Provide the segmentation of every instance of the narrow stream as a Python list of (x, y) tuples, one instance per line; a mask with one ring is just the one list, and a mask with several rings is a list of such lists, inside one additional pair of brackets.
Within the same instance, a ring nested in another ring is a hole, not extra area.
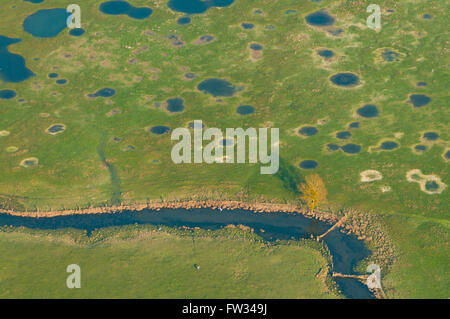
[[(203, 229), (216, 230), (230, 224), (247, 226), (253, 228), (258, 235), (268, 241), (308, 238), (320, 235), (327, 231), (332, 225), (315, 219), (311, 219), (299, 214), (273, 213), (256, 213), (245, 210), (230, 210), (196, 209), (163, 209), (156, 211), (146, 209), (140, 212), (126, 211), (121, 213), (103, 214), (90, 214), (63, 216), (44, 218), (22, 217), (0, 214), (0, 226), (22, 226), (37, 229), (50, 229), (73, 228), (85, 230), (89, 233), (96, 229), (108, 227), (135, 224), (143, 224), (162, 225), (172, 227), (199, 227)], [(347, 235), (335, 229), (326, 236), (324, 240), (330, 251), (333, 259), (334, 271), (344, 274), (356, 274), (353, 270), (357, 263), (369, 256), (370, 252), (363, 242), (353, 235)], [(366, 286), (356, 279), (336, 279), (339, 288), (347, 298), (366, 299), (375, 297)]]

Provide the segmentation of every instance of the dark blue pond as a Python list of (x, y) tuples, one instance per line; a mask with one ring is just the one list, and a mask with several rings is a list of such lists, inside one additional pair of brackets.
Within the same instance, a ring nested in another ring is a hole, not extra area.
[(7, 82), (15, 82), (13, 83), (21, 82), (29, 78), (35, 74), (26, 67), (26, 63), (24, 58), (22, 56), (15, 54), (9, 52), (8, 47), (10, 45), (17, 43), (21, 41), (21, 39), (10, 38), (0, 35), (0, 80)]
[(16, 92), (14, 90), (10, 90), (6, 89), (8, 90), (0, 90), (0, 99), (11, 99), (15, 97), (16, 96)]
[(50, 78), (57, 78), (59, 75), (56, 73), (51, 73), (47, 76)]
[(150, 132), (157, 135), (162, 135), (167, 133), (170, 132), (171, 129), (169, 127), (165, 126), (155, 126), (150, 128)]
[(221, 79), (211, 78), (212, 79), (207, 79), (203, 81), (199, 84), (197, 88), (201, 91), (207, 94), (209, 94), (215, 97), (228, 97), (233, 96), (236, 91), (236, 87), (234, 86), (229, 82), (225, 80)]
[(394, 62), (399, 61), (400, 54), (397, 53), (397, 52), (386, 49), (385, 50), (382, 54), (383, 61), (384, 60), (388, 62)]
[(423, 137), (428, 140), (433, 141), (437, 140), (438, 138), (439, 140), (439, 134), (438, 134), (434, 132), (427, 132), (425, 133), (424, 133)]
[(299, 166), (302, 168), (307, 170), (314, 169), (318, 166), (318, 163), (316, 161), (312, 160), (305, 160), (301, 162), (300, 161)]
[(226, 7), (231, 5), (235, 0), (210, 0), (206, 1), (198, 0), (169, 0), (168, 5), (169, 8), (174, 11), (181, 12), (189, 14), (200, 14), (206, 12), (209, 8), (214, 7)]
[(340, 139), (346, 139), (350, 138), (352, 134), (350, 132), (346, 131), (344, 131), (336, 133), (336, 137)]
[(180, 112), (184, 110), (184, 100), (180, 98), (172, 98), (167, 100), (167, 110), (170, 112), (175, 113)]
[(352, 73), (339, 73), (334, 75), (330, 78), (330, 79), (332, 83), (339, 86), (350, 87), (357, 85), (359, 82), (359, 77)]
[(327, 145), (327, 150), (333, 152), (333, 151), (337, 151), (340, 147), (339, 145), (332, 143), (328, 144)]
[(178, 24), (183, 25), (189, 24), (191, 22), (191, 18), (189, 17), (181, 17), (183, 18), (179, 18), (177, 21)]
[(125, 1), (107, 1), (100, 5), (99, 9), (102, 13), (110, 15), (120, 15), (125, 14), (132, 18), (137, 19), (145, 19), (149, 17), (153, 12), (152, 8), (146, 7), (135, 7), (127, 2)]
[(23, 29), (27, 32), (33, 35), (34, 37), (45, 38), (55, 37), (62, 31), (67, 27), (67, 19), (71, 14), (66, 11), (66, 9), (58, 8), (52, 9), (42, 9), (31, 15), (26, 18), (23, 23)]
[(360, 123), (358, 122), (354, 122), (350, 124), (349, 123), (349, 128), (359, 128), (360, 127)]
[(38, 4), (43, 2), (45, 0), (24, 0), (25, 2), (29, 2), (34, 4)]
[(245, 29), (252, 29), (254, 28), (254, 24), (250, 23), (242, 23), (241, 26)]
[(416, 145), (415, 148), (416, 151), (418, 151), (422, 152), (427, 150), (427, 147), (424, 145)]
[(349, 143), (341, 147), (342, 151), (349, 154), (356, 154), (360, 152), (361, 150), (361, 146), (356, 144)]
[(317, 51), (319, 55), (320, 56), (325, 58), (328, 59), (332, 58), (334, 56), (334, 52), (330, 50), (326, 49), (324, 50), (319, 50)]
[(322, 10), (315, 12), (306, 16), (306, 19), (305, 17), (307, 23), (313, 26), (321, 26), (319, 27), (333, 25), (335, 21), (334, 17), (333, 17), (326, 12)]
[(316, 127), (312, 126), (305, 126), (300, 129), (299, 129), (298, 133), (305, 136), (312, 136), (317, 134), (318, 133), (318, 129)]
[[(287, 240), (305, 238), (322, 234), (330, 228), (330, 224), (305, 217), (299, 214), (275, 213), (266, 214), (242, 210), (225, 210), (221, 211), (209, 209), (163, 209), (156, 211), (146, 209), (139, 212), (125, 211), (121, 213), (84, 215), (77, 215), (43, 218), (16, 217), (0, 213), (0, 225), (5, 226), (24, 227), (50, 230), (66, 228), (72, 228), (84, 230), (90, 235), (92, 231), (102, 228), (138, 224), (148, 224), (160, 226), (177, 227), (177, 228), (185, 226), (191, 228), (198, 227), (209, 230), (217, 230), (231, 224), (248, 226), (266, 241)], [(355, 274), (354, 267), (362, 260), (370, 256), (370, 252), (362, 241), (358, 240), (356, 236), (344, 234), (336, 229), (327, 235), (324, 240), (330, 251), (333, 261), (334, 271), (345, 274)], [(336, 280), (344, 295), (350, 298), (374, 298), (366, 286), (350, 283), (353, 279)]]
[(67, 82), (67, 80), (65, 79), (59, 79), (55, 81), (57, 82), (56, 83), (60, 85), (66, 84)]
[(395, 149), (399, 147), (399, 144), (395, 142), (391, 141), (385, 141), (387, 142), (383, 142), (380, 147), (383, 150), (391, 150)]
[(427, 86), (427, 83), (422, 81), (419, 82), (418, 81), (416, 85), (419, 87), (423, 87)]
[(433, 191), (439, 189), (439, 185), (434, 181), (427, 181), (425, 185), (426, 190), (431, 191)]
[(421, 17), (424, 19), (431, 19), (434, 17), (430, 14), (425, 14)]
[(445, 156), (446, 159), (450, 159), (450, 151), (447, 151), (444, 156)]
[(110, 97), (114, 95), (115, 94), (115, 90), (111, 88), (105, 88), (101, 89), (93, 94), (88, 94), (88, 96), (93, 98), (100, 97)]
[(83, 35), (85, 32), (86, 31), (82, 28), (74, 28), (69, 31), (69, 33), (70, 35), (78, 37), (79, 36)]
[(357, 114), (363, 117), (368, 118), (373, 118), (378, 116), (379, 114), (378, 108), (374, 105), (369, 104), (362, 107), (357, 110)]
[(426, 95), (422, 94), (414, 94), (410, 96), (410, 100), (414, 107), (421, 107), (425, 106), (430, 103), (432, 99)]
[(237, 109), (237, 113), (241, 115), (248, 115), (254, 113), (255, 109), (255, 108), (249, 105), (240, 105)]
[(254, 43), (253, 42), (250, 46), (251, 49), (257, 51), (263, 50), (263, 46), (260, 44)]
[(62, 132), (65, 130), (65, 126), (61, 124), (56, 124), (54, 125), (49, 128), (48, 127), (48, 132), (50, 133), (54, 133), (54, 134)]

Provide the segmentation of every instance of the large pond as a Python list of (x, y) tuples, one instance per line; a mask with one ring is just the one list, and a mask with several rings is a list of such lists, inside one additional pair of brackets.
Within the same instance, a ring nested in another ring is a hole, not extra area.
[[(221, 211), (210, 209), (163, 209), (159, 211), (145, 210), (139, 212), (125, 211), (121, 213), (81, 215), (76, 215), (42, 218), (22, 217), (0, 214), (0, 225), (17, 227), (21, 226), (38, 229), (50, 229), (73, 228), (85, 230), (90, 234), (93, 230), (101, 228), (134, 224), (143, 224), (162, 225), (172, 227), (199, 227), (204, 229), (213, 230), (219, 229), (231, 224), (238, 225), (243, 225), (253, 228), (257, 234), (267, 241), (285, 240), (307, 238), (323, 234), (332, 226), (328, 223), (308, 218), (299, 214), (275, 213), (256, 213), (245, 210), (225, 210)], [(345, 274), (355, 274), (353, 268), (362, 260), (369, 256), (370, 252), (362, 241), (358, 240), (356, 236), (345, 234), (336, 229), (326, 236), (324, 240), (330, 251), (333, 259), (334, 271)], [(350, 298), (375, 298), (366, 286), (354, 279), (346, 279), (336, 281), (343, 294)]]
[(226, 7), (231, 5), (235, 0), (210, 0), (206, 1), (198, 0), (168, 0), (168, 7), (174, 11), (181, 12), (189, 14), (200, 14), (206, 12), (209, 8), (214, 7)]

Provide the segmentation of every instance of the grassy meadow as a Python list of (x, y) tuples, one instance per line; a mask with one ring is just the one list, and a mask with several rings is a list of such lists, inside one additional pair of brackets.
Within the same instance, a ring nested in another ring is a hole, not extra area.
[[(167, 7), (167, 0), (132, 0), (134, 6), (150, 6), (154, 11), (150, 18), (144, 20), (102, 14), (98, 9), (102, 0), (84, 0), (80, 3), (85, 34), (79, 37), (70, 36), (66, 29), (55, 38), (37, 39), (23, 30), (22, 21), (39, 9), (67, 7), (74, 0), (47, 0), (40, 4), (9, 0), (2, 0), (0, 6), (0, 35), (23, 40), (8, 49), (24, 57), (35, 76), (21, 83), (0, 83), (0, 90), (11, 89), (17, 92), (17, 98), (0, 101), (0, 131), (8, 131), (10, 135), (0, 137), (0, 207), (24, 211), (112, 205), (118, 199), (125, 204), (158, 199), (171, 200), (192, 199), (297, 202), (300, 194), (288, 181), (297, 181), (312, 173), (318, 173), (327, 187), (328, 202), (323, 208), (346, 208), (379, 215), (399, 258), (383, 278), (388, 297), (450, 298), (448, 269), (449, 189), (448, 159), (443, 156), (450, 147), (448, 87), (450, 58), (448, 53), (447, 4), (443, 1), (382, 1), (382, 30), (376, 32), (366, 27), (368, 1), (251, 1), (237, 0), (230, 7), (209, 9), (205, 14), (193, 15), (191, 24), (179, 25), (176, 21), (185, 14), (173, 12)], [(0, 293), (1, 297), (251, 297), (334, 297), (314, 275), (325, 262), (318, 253), (306, 247), (280, 246), (270, 251), (248, 240), (201, 238), (196, 243), (196, 257), (192, 251), (192, 239), (154, 232), (126, 240), (112, 238), (98, 244), (72, 243), (69, 235), (37, 234), (2, 232), (0, 236)], [(227, 128), (270, 127), (280, 128), (280, 171), (274, 175), (260, 175), (260, 164), (200, 164), (176, 165), (172, 162), (170, 134), (156, 135), (146, 131), (151, 126), (186, 127), (192, 120), (202, 120), (207, 127)], [(58, 285), (67, 274), (55, 269), (54, 276), (47, 276), (50, 266), (62, 266), (75, 259), (86, 266), (86, 289), (77, 292)], [(231, 97), (215, 98), (197, 90), (197, 84), (208, 78), (222, 78), (243, 89)], [(439, 194), (428, 194), (406, 178), (407, 172), (419, 168), (424, 175), (436, 175), (447, 187)], [(330, 29), (309, 26), (303, 17), (322, 8), (337, 19)], [(340, 88), (330, 82), (329, 77), (338, 72), (353, 72), (361, 79), (355, 88)], [(361, 153), (353, 155), (326, 150), (329, 143), (362, 145)], [(168, 98), (182, 97), (185, 108), (181, 113), (169, 113), (164, 105)], [(377, 118), (362, 118), (356, 111), (366, 104), (375, 104), (380, 112)], [(433, 100), (427, 105), (416, 109), (409, 101), (410, 94), (425, 94)], [(380, 171), (383, 179), (367, 183), (361, 182), (360, 173), (370, 169)], [(114, 88), (117, 94), (108, 98), (86, 96), (104, 87)], [(300, 137), (296, 130), (305, 125), (315, 126), (319, 133), (310, 137)], [(395, 141), (400, 147), (391, 151), (376, 150), (383, 140)], [(243, 116), (236, 113), (238, 105), (252, 105), (256, 110), (254, 114)], [(316, 160), (319, 166), (313, 170), (302, 170), (298, 165), (301, 160)], [(398, 61), (386, 62), (381, 56), (385, 49), (399, 53)], [(263, 45), (262, 56), (255, 60), (249, 47), (252, 42)], [(60, 123), (67, 127), (63, 133), (52, 135), (45, 132), (48, 127)], [(39, 158), (38, 166), (26, 168), (19, 163), (29, 157)], [(215, 36), (214, 42), (200, 45), (195, 41), (205, 34)], [(425, 141), (422, 134), (432, 131), (439, 133), (438, 141)], [(61, 86), (47, 75), (53, 72), (69, 82)], [(327, 60), (316, 53), (321, 49), (333, 50), (334, 56)], [(348, 130), (352, 134), (349, 140), (338, 140), (335, 133)], [(427, 145), (427, 151), (419, 153), (412, 150), (416, 144)], [(112, 179), (102, 156), (118, 174)], [(247, 30), (240, 27), (243, 22), (253, 23), (255, 28)], [(360, 129), (347, 129), (351, 122), (360, 122)], [(191, 265), (196, 261), (203, 266), (198, 274)], [(184, 43), (180, 46), (174, 45), (173, 35)], [(185, 79), (188, 72), (196, 74), (195, 79)], [(344, 30), (337, 36), (328, 31)], [(423, 19), (424, 13), (432, 15), (432, 19)], [(293, 276), (292, 269), (302, 269)]]

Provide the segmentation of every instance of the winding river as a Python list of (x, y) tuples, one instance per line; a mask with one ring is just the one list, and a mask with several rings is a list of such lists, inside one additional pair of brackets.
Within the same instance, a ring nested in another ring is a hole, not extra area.
[[(146, 209), (138, 212), (132, 211), (124, 211), (120, 213), (86, 214), (41, 218), (12, 216), (5, 214), (0, 214), (0, 225), (17, 227), (22, 226), (37, 229), (50, 229), (73, 228), (85, 230), (89, 233), (96, 229), (108, 227), (135, 224), (145, 224), (162, 225), (172, 227), (199, 227), (203, 229), (214, 230), (219, 229), (231, 224), (248, 226), (254, 229), (256, 234), (268, 241), (308, 238), (325, 233), (331, 226), (330, 224), (298, 214), (276, 213), (257, 213), (245, 210), (216, 210), (203, 208), (201, 209), (162, 209), (158, 211)], [(355, 274), (353, 268), (358, 262), (369, 256), (370, 252), (362, 241), (358, 240), (356, 236), (345, 234), (336, 229), (323, 238), (330, 251), (333, 259), (333, 271), (345, 274)], [(355, 279), (343, 279), (337, 278), (336, 282), (343, 295), (349, 298), (367, 299), (374, 297), (367, 286)]]

